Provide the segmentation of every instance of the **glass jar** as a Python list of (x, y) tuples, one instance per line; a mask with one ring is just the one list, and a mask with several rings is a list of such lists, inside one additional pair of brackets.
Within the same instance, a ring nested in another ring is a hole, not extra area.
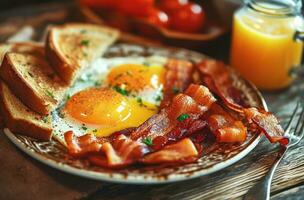
[(238, 10), (234, 15), (233, 24), (232, 42), (230, 58), (230, 64), (247, 79), (254, 83), (259, 88), (265, 90), (274, 90), (283, 88), (288, 86), (294, 78), (292, 73), (298, 70), (301, 62), (303, 43), (302, 45), (303, 33), (303, 18), (301, 14), (301, 0), (248, 0), (243, 7)]

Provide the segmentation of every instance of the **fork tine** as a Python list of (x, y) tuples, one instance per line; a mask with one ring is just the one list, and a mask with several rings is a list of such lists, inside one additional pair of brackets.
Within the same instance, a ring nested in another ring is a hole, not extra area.
[(296, 126), (295, 128), (294, 135), (299, 136), (302, 134), (304, 126), (304, 118), (303, 120), (304, 114), (304, 105), (302, 105), (302, 110)]
[(296, 107), (295, 108), (292, 114), (287, 126), (285, 130), (285, 135), (288, 135), (290, 132), (293, 120), (295, 119), (297, 112), (299, 108), (300, 101), (297, 101)]

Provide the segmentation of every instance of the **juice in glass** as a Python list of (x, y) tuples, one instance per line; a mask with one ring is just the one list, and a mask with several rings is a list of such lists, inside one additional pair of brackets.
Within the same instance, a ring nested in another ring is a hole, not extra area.
[(234, 15), (232, 43), (230, 59), (230, 64), (247, 79), (254, 83), (258, 88), (266, 90), (274, 90), (283, 88), (289, 85), (293, 79), (290, 74), (292, 68), (300, 65), (301, 61), (303, 45), (301, 41), (296, 41), (294, 37), (296, 30), (301, 27), (303, 22), (302, 17), (296, 16), (279, 16), (256, 12), (252, 9), (249, 8), (245, 9), (241, 9)]

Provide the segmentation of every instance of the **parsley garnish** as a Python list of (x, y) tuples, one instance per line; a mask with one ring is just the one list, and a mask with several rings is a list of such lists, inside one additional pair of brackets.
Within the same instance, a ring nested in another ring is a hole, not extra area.
[(148, 146), (152, 146), (153, 145), (153, 141), (152, 141), (151, 137), (147, 137), (142, 140), (142, 142)]
[(89, 40), (82, 40), (80, 44), (84, 46), (88, 46), (90, 42)]
[(85, 130), (89, 129), (87, 127), (83, 125), (81, 128), (84, 130)]
[(35, 77), (34, 76), (32, 73), (28, 72), (28, 73), (31, 77)]
[(46, 93), (49, 97), (54, 98), (54, 95), (51, 91), (47, 90), (45, 91)]
[(94, 129), (92, 132), (96, 133), (97, 131), (97, 129)]
[(48, 116), (44, 116), (42, 120), (43, 120), (44, 123), (47, 123), (48, 121)]
[(114, 89), (119, 93), (123, 95), (127, 96), (129, 92), (127, 90), (123, 89), (118, 86), (114, 86)]
[(66, 99), (67, 100), (69, 100), (71, 98), (70, 94), (67, 94)]
[(137, 100), (137, 101), (141, 106), (143, 103), (142, 98), (138, 97)]
[(161, 101), (162, 99), (163, 98), (159, 95), (154, 99), (157, 101)]
[(173, 95), (174, 94), (178, 94), (180, 91), (180, 89), (175, 86), (172, 88)]
[(96, 86), (94, 87), (98, 87), (101, 86), (101, 81), (95, 81), (94, 85)]
[(183, 114), (181, 114), (181, 115), (177, 117), (177, 120), (181, 122), (188, 118), (189, 118), (189, 114), (185, 113)]

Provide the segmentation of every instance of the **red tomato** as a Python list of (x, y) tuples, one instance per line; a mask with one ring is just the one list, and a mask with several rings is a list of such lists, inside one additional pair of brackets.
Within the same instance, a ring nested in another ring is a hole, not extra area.
[(185, 5), (188, 4), (188, 0), (160, 0), (159, 7), (163, 10), (169, 14), (177, 11)]
[(201, 6), (197, 4), (191, 3), (186, 5), (185, 5), (180, 9), (176, 12), (172, 13), (170, 16), (170, 26), (172, 29), (184, 32), (197, 32), (201, 30), (204, 24), (205, 20), (205, 14)]
[[(146, 17), (148, 16), (150, 11), (153, 7), (154, 3), (154, 0), (120, 0), (119, 3), (119, 10), (124, 14), (136, 17)], [(114, 1), (116, 0), (112, 0)]]
[(168, 27), (169, 23), (169, 19), (168, 15), (164, 12), (158, 9), (154, 8), (150, 11), (148, 18), (147, 17), (147, 21), (148, 21), (153, 24), (157, 26), (164, 27)]
[(86, 5), (86, 6), (102, 8), (107, 9), (116, 9), (118, 4), (120, 0), (81, 0), (80, 3)]

